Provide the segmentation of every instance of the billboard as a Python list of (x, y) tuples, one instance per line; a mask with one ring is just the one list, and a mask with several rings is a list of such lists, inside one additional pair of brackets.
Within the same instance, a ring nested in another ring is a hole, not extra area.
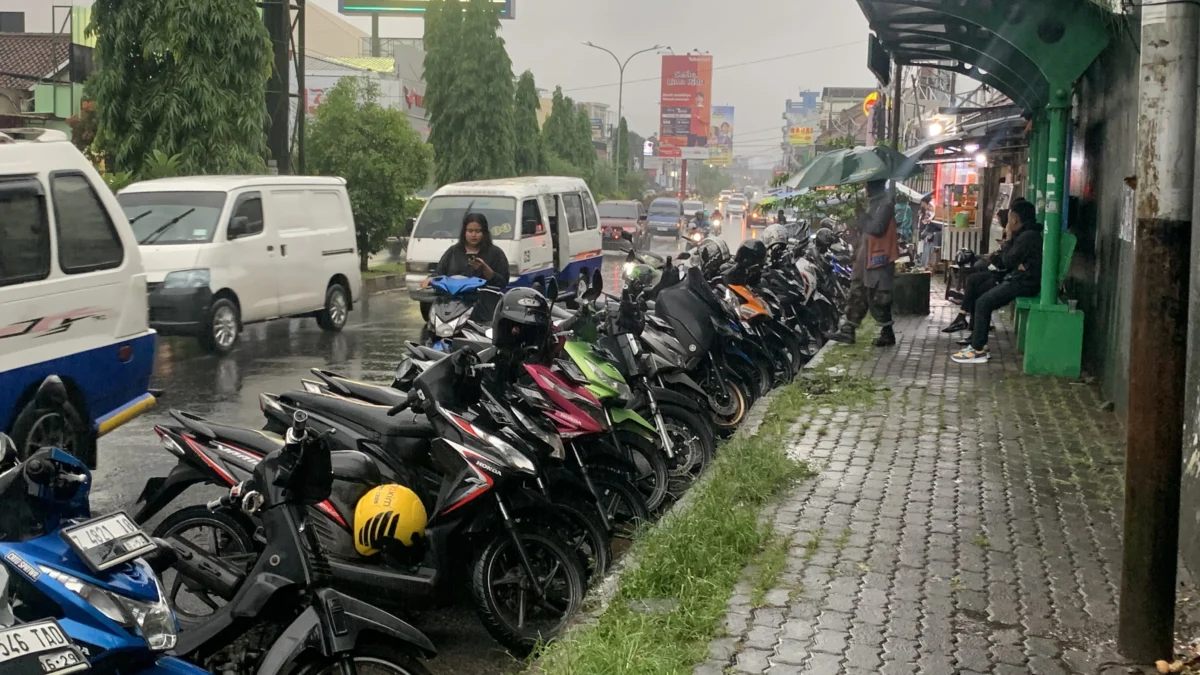
[(797, 147), (809, 146), (813, 145), (818, 134), (817, 127), (817, 119), (813, 115), (797, 112), (786, 112), (788, 127), (788, 142), (790, 146)]
[[(345, 15), (366, 15), (377, 14), (385, 16), (418, 16), (426, 11), (431, 0), (338, 0), (338, 12)], [(490, 0), (495, 7), (500, 10), (500, 19), (515, 19), (515, 0)]]
[(727, 166), (732, 163), (733, 151), (733, 140), (735, 117), (735, 110), (733, 106), (712, 106), (711, 125), (709, 134), (708, 145), (710, 153), (709, 164), (720, 166)]
[(711, 107), (712, 55), (686, 55), (663, 55), (662, 65), (660, 131), (659, 155), (663, 157), (709, 160), (708, 140), (711, 129)]

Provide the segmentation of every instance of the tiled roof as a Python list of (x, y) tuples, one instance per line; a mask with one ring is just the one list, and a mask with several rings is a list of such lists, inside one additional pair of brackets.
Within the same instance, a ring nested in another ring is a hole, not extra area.
[[(4, 33), (0, 33), (0, 72), (39, 78), (55, 73), (61, 64), (69, 59), (70, 34)], [(17, 89), (31, 89), (37, 81), (4, 75), (0, 75), (0, 88)]]

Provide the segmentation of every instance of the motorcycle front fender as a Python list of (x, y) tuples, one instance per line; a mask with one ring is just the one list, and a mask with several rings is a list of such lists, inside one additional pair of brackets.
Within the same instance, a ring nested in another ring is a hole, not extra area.
[(136, 523), (143, 524), (172, 502), (191, 486), (204, 483), (217, 484), (211, 476), (183, 461), (179, 461), (166, 477), (152, 477), (147, 480), (136, 502), (143, 505), (132, 517)]
[[(697, 413), (704, 413), (708, 411), (705, 403), (707, 396), (701, 388), (692, 381), (691, 385), (695, 387), (699, 396), (706, 397), (697, 400), (670, 389), (651, 386), (650, 391), (657, 402), (675, 405)], [(680, 374), (690, 382), (690, 377)]]
[(707, 400), (708, 394), (695, 380), (685, 373), (681, 372), (672, 372), (663, 375), (662, 378), (665, 382), (681, 386), (693, 391), (700, 396)]

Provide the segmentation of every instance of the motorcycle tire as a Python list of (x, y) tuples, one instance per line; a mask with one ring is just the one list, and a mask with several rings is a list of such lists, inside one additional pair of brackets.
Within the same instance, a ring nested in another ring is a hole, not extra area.
[[(576, 556), (557, 536), (539, 529), (518, 528), (512, 533), (501, 527), (479, 550), (471, 564), (471, 594), (479, 619), (491, 636), (516, 655), (523, 657), (540, 645), (559, 636), (581, 609), (587, 588)], [(530, 610), (546, 610), (545, 604), (537, 604), (524, 589), (525, 584), (501, 584), (513, 575), (523, 579), (528, 575), (520, 561), (514, 538), (518, 541), (534, 567), (535, 579), (530, 582), (552, 591), (562, 607), (552, 606), (542, 627), (530, 621)]]
[(559, 533), (566, 544), (579, 553), (580, 559), (585, 575), (585, 581), (589, 583), (605, 574), (611, 565), (613, 556), (610, 537), (599, 516), (593, 503), (589, 503), (583, 495), (567, 495), (564, 489), (557, 488), (551, 483), (551, 499), (569, 522)]
[(606, 439), (601, 441), (606, 447), (606, 451), (590, 452), (585, 460), (589, 472), (600, 470), (613, 472), (630, 480), (642, 495), (651, 511), (656, 511), (666, 498), (669, 478), (669, 461), (659, 444), (648, 440), (637, 434), (619, 429), (616, 434), (622, 445), (622, 449), (633, 455), (631, 471), (628, 458), (622, 460), (612, 455), (611, 442)]
[(746, 397), (746, 403), (747, 411), (761, 397), (763, 389), (762, 374), (757, 364), (751, 364), (740, 359), (728, 361), (725, 375), (727, 379), (731, 375), (739, 381), (743, 388), (743, 392)]
[[(400, 647), (375, 639), (358, 643), (349, 654), (358, 672), (370, 672), (374, 675), (430, 675), (430, 672), (420, 660)], [(339, 675), (343, 672), (337, 656), (326, 657), (314, 652), (305, 652), (305, 657), (302, 663), (297, 663), (292, 675)]]
[[(199, 527), (211, 527), (215, 534), (218, 530), (227, 535), (227, 541), (235, 544), (241, 553), (228, 560), (235, 567), (253, 565), (258, 545), (254, 539), (255, 526), (238, 513), (224, 509), (210, 511), (204, 504), (185, 507), (172, 513), (161, 521), (152, 533), (152, 537), (166, 539), (179, 536), (188, 530)], [(194, 627), (207, 621), (212, 614), (195, 614), (191, 608), (198, 602), (214, 612), (218, 610), (213, 605), (220, 599), (184, 581), (178, 573), (168, 570), (161, 579), (167, 601), (175, 613), (182, 628)], [(187, 607), (181, 606), (178, 597), (183, 589), (193, 596)], [(207, 552), (216, 555), (216, 550)]]
[(642, 495), (628, 479), (620, 478), (610, 475), (598, 475), (593, 479), (598, 507), (603, 509), (610, 525), (612, 537), (631, 540), (644, 524), (650, 521), (650, 511)]
[[(712, 420), (718, 435), (727, 436), (733, 432), (743, 421), (751, 405), (751, 400), (746, 388), (737, 376), (727, 370), (722, 376), (725, 383), (726, 392), (732, 403), (732, 411), (724, 416), (714, 409), (712, 412)], [(715, 386), (715, 380), (711, 385)]]
[[(689, 409), (668, 403), (659, 403), (659, 410), (675, 448), (677, 461), (671, 472), (674, 475), (690, 474), (699, 475), (715, 457), (715, 435), (711, 423)], [(687, 442), (691, 447), (682, 453), (679, 447), (680, 442)]]

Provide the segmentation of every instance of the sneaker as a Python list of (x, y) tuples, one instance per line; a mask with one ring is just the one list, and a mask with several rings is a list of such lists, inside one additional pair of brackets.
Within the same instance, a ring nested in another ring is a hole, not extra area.
[(976, 350), (969, 346), (964, 349), (956, 353), (951, 357), (954, 362), (962, 364), (970, 364), (987, 363), (990, 358), (988, 351), (984, 350)]
[(855, 327), (849, 324), (844, 324), (838, 331), (828, 336), (828, 340), (844, 344), (854, 344), (856, 340), (856, 331)]
[(965, 316), (960, 315), (948, 326), (940, 331), (944, 333), (953, 333), (965, 330), (969, 327), (969, 323)]

